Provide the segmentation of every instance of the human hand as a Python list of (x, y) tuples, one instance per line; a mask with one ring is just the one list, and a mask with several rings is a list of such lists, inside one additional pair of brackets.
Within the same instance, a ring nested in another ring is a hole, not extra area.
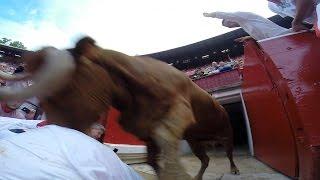
[(203, 16), (206, 17), (215, 17), (215, 13), (205, 13), (207, 12), (203, 13)]
[(205, 13), (207, 12), (203, 13), (203, 16), (208, 17), (209, 17), (209, 13)]
[(234, 40), (236, 42), (243, 42), (247, 40), (254, 39), (250, 36), (243, 36), (245, 37), (241, 37)]
[(304, 30), (310, 30), (304, 25), (303, 25), (302, 21), (299, 21), (295, 19), (292, 21), (292, 29), (295, 33), (296, 32)]

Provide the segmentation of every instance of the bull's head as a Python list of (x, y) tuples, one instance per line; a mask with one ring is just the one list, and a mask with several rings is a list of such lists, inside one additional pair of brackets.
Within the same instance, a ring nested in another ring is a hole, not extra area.
[(6, 80), (18, 80), (29, 79), (33, 81), (33, 84), (30, 86), (22, 89), (18, 89), (11, 87), (0, 87), (0, 100), (20, 100), (29, 98), (35, 96), (40, 97), (40, 98), (49, 96), (53, 93), (58, 90), (66, 84), (69, 80), (71, 76), (75, 69), (75, 64), (72, 56), (68, 51), (64, 51), (49, 47), (36, 52), (33, 52), (23, 57), (23, 59), (27, 65), (27, 73), (20, 75), (10, 75), (6, 73), (0, 71), (0, 78)]
[(21, 75), (17, 76), (13, 75), (8, 75), (4, 73), (0, 73), (0, 78), (7, 80), (12, 80), (31, 79), (34, 84), (23, 89), (15, 89), (8, 87), (0, 88), (0, 101), (7, 100), (18, 100), (36, 96), (41, 99), (50, 96), (64, 87), (69, 81), (76, 69), (76, 63), (85, 59), (92, 61), (104, 62), (103, 68), (108, 69), (108, 72), (115, 74), (123, 80), (130, 88), (150, 95), (157, 98), (160, 94), (158, 89), (148, 86), (149, 81), (148, 80), (141, 71), (139, 66), (130, 62), (137, 57), (131, 57), (121, 53), (113, 51), (106, 51), (95, 45), (95, 41), (89, 37), (85, 37), (77, 42), (74, 49), (66, 51), (59, 50), (51, 47), (49, 48), (45, 48), (39, 51), (31, 53), (23, 58), (27, 65), (26, 69), (28, 74)]

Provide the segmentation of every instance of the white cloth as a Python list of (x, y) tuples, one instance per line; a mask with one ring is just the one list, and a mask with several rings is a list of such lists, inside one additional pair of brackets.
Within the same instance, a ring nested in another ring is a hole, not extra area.
[(38, 98), (34, 97), (27, 99), (26, 101), (33, 104), (34, 105), (39, 106), (39, 102)]
[(286, 34), (292, 31), (282, 27), (263, 17), (253, 13), (247, 12), (236, 12), (232, 13), (222, 12), (214, 12), (209, 14), (210, 17), (221, 19), (239, 24), (240, 27), (252, 37), (256, 40), (260, 40), (284, 34)]
[(41, 122), (41, 120), (30, 120), (18, 119), (6, 117), (0, 117), (0, 139), (2, 139), (6, 138), (10, 136), (18, 135), (19, 134), (10, 131), (10, 129), (22, 129), (26, 131), (37, 128), (37, 124)]
[(138, 180), (142, 179), (134, 170), (120, 160), (116, 154), (112, 150), (90, 137), (80, 132), (74, 130), (52, 125), (47, 126), (35, 129), (13, 136), (0, 140), (0, 179), (13, 180), (57, 179), (65, 179), (76, 180), (80, 179), (87, 180)]

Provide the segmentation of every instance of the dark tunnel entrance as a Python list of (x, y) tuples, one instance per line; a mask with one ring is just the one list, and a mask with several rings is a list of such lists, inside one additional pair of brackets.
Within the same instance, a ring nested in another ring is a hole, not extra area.
[(238, 148), (245, 149), (248, 151), (249, 151), (248, 142), (248, 137), (246, 124), (245, 117), (243, 110), (243, 107), (241, 102), (237, 102), (235, 103), (225, 104), (223, 105), (226, 110), (227, 110), (233, 129), (234, 140), (234, 144), (235, 148)]

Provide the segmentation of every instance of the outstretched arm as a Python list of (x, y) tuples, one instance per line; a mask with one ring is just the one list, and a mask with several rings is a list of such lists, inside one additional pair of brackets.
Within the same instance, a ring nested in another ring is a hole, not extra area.
[(203, 13), (203, 14), (205, 17), (209, 17), (221, 19), (228, 20), (234, 20), (238, 19), (238, 16), (235, 16), (234, 13), (218, 12), (213, 12), (211, 13)]
[(302, 23), (304, 19), (312, 14), (315, 8), (315, 4), (316, 5), (314, 0), (296, 0), (296, 14), (292, 23), (292, 29), (295, 31), (299, 31), (305, 29), (307, 28), (302, 24)]

